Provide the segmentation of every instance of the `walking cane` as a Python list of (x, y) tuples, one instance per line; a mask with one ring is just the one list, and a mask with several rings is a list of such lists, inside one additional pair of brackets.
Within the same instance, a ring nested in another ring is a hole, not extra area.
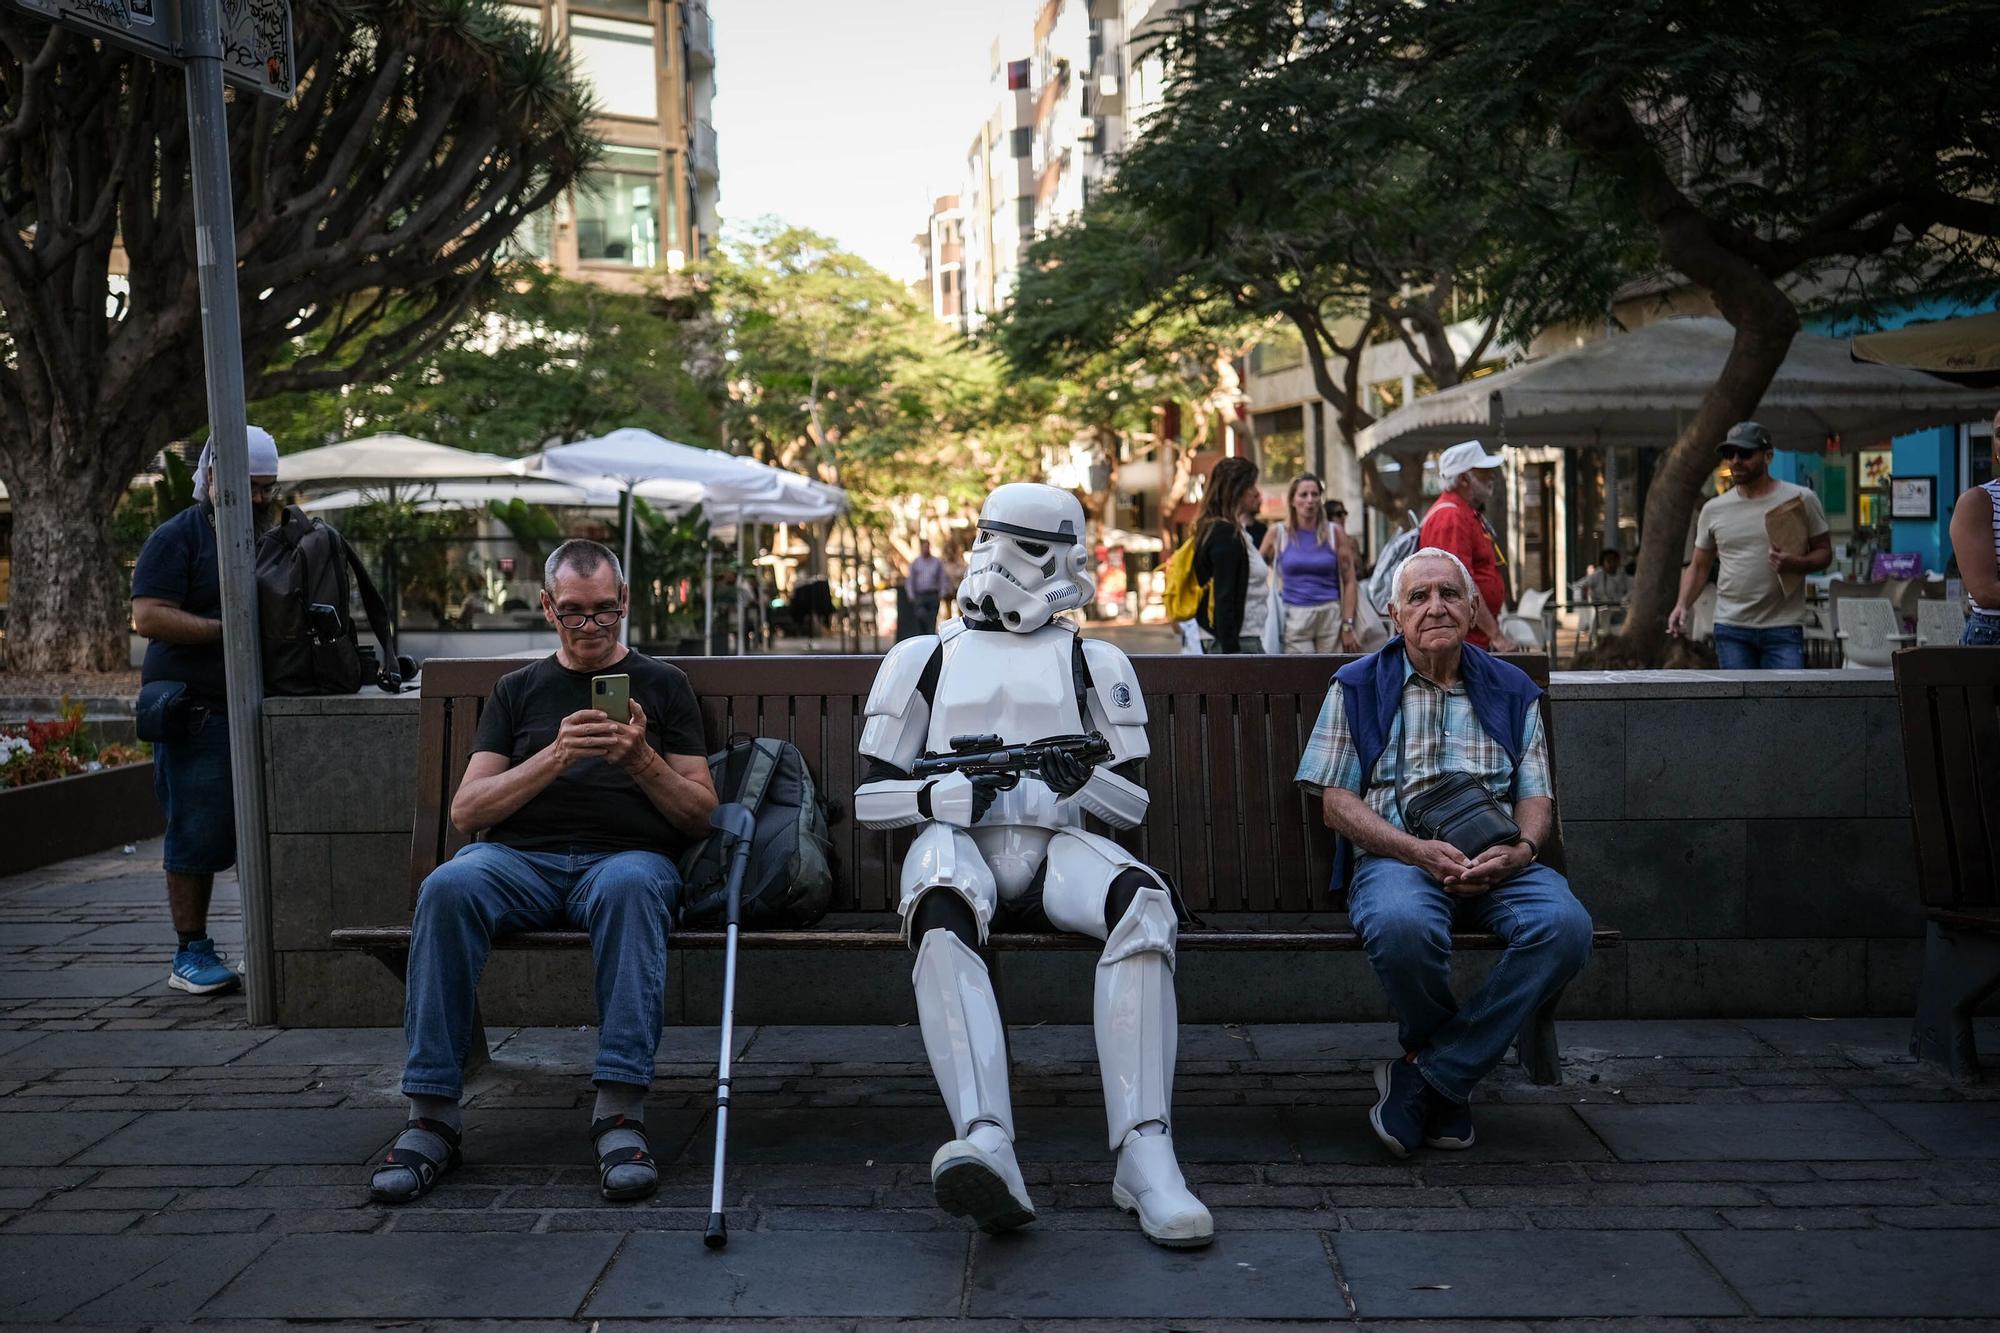
[(733, 1013), (740, 914), (740, 900), (755, 824), (751, 812), (740, 803), (720, 804), (711, 815), (711, 824), (733, 841), (726, 883), (727, 903), (725, 965), (716, 1110), (716, 1124), (710, 1216), (703, 1243), (710, 1249), (722, 1249), (728, 1242), (723, 1202), (723, 1188), (733, 1032)]

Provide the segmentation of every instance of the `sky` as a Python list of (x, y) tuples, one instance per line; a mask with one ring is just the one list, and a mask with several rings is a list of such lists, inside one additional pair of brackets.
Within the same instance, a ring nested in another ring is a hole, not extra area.
[(919, 258), (912, 239), (924, 229), (933, 197), (958, 192), (967, 149), (991, 105), (990, 51), (1003, 26), (1020, 56), (1031, 42), (1036, 0), (710, 0), (716, 51), (714, 122), (719, 138), (721, 212), (726, 230), (770, 215), (829, 234), (855, 253), (900, 279), (916, 276)]

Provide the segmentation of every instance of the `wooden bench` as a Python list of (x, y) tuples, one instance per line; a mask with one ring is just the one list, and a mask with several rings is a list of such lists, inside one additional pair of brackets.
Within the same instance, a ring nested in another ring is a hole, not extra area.
[(1975, 1081), (1981, 1074), (1972, 1024), (1975, 1007), (2000, 988), (2000, 651), (1982, 647), (1936, 646), (1899, 651), (1893, 658), (1926, 933), (1925, 955), (1911, 1053), (1962, 1080)]
[[(1340, 657), (1255, 658), (1159, 656), (1134, 659), (1149, 713), (1151, 806), (1145, 824), (1120, 836), (1125, 846), (1173, 879), (1199, 923), (1180, 932), (1180, 950), (1354, 951), (1362, 944), (1352, 929), (1327, 929), (1332, 840), (1317, 807), (1294, 783), (1295, 768)], [(668, 659), (685, 671), (698, 697), (711, 751), (735, 733), (787, 738), (799, 747), (829, 800), (848, 806), (862, 765), (857, 753), (865, 700), (881, 659), (871, 655)], [(471, 753), (478, 715), (498, 679), (522, 660), (432, 660), (422, 673), (417, 797), (409, 871), (412, 908), (424, 877), (469, 841), (448, 820), (451, 800)], [(903, 949), (894, 915), (900, 892), (899, 867), (913, 831), (878, 832), (842, 817), (832, 827), (837, 885), (829, 919), (809, 929), (744, 932), (743, 949)], [(334, 947), (365, 950), (403, 976), (411, 929), (403, 924), (333, 930)], [(1537, 1083), (1561, 1080), (1552, 1001), (1519, 1038), (1522, 1062)], [(1098, 941), (1064, 934), (994, 934), (993, 949), (1098, 949)], [(497, 947), (513, 949), (588, 948), (581, 931), (540, 931), (508, 935)], [(725, 938), (720, 930), (680, 929), (671, 936), (676, 948), (716, 948)], [(1560, 871), (1565, 867), (1559, 817), (1540, 859)], [(1504, 947), (1491, 933), (1457, 933), (1458, 949), (1487, 950)], [(1516, 662), (1545, 685), (1547, 660), (1535, 655)], [(1597, 931), (1599, 948), (1619, 943), (1617, 931)], [(1554, 750), (1547, 696), (1541, 718)]]

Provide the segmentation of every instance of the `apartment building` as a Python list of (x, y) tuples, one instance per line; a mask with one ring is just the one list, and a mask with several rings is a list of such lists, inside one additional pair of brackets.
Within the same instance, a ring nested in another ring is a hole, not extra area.
[(957, 195), (945, 195), (934, 200), (926, 229), (915, 236), (920, 258), (918, 288), (928, 302), (934, 318), (963, 332), (967, 331), (965, 302), (964, 213)]
[(545, 0), (508, 6), (554, 40), (567, 43), (578, 68), (594, 92), (598, 113), (592, 125), (608, 146), (601, 160), (556, 207), (540, 216), (516, 238), (516, 246), (567, 276), (619, 287), (635, 286), (637, 273), (660, 266), (674, 271), (703, 257), (719, 230), (719, 158), (711, 108), (716, 81), (712, 24), (704, 0)]

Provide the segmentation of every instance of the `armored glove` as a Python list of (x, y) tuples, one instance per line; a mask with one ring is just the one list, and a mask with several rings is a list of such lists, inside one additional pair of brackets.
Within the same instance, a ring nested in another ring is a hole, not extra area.
[(1051, 752), (1043, 757), (1039, 767), (1038, 777), (1060, 797), (1072, 796), (1086, 785), (1090, 778), (1092, 767), (1080, 759), (1062, 752)]

